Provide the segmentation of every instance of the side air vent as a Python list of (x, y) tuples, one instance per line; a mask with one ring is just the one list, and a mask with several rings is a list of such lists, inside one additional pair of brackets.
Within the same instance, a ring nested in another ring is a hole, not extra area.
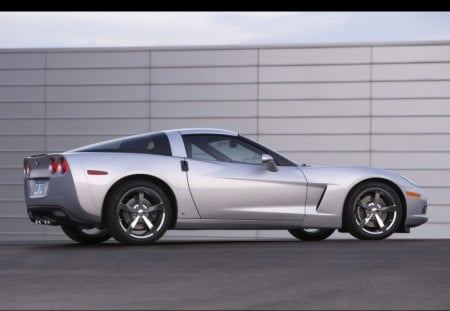
[(317, 204), (316, 210), (318, 210), (323, 199), (325, 193), (327, 189), (327, 187), (325, 187), (321, 195)]

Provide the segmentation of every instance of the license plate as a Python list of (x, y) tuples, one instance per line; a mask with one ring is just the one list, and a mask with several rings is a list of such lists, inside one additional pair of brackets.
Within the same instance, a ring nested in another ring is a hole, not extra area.
[(32, 196), (42, 196), (44, 195), (45, 185), (45, 180), (36, 180), (34, 184), (33, 192)]

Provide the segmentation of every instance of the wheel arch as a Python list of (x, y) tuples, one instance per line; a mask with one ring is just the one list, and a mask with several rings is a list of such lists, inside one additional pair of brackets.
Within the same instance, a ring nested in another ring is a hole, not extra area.
[[(371, 182), (381, 182), (386, 184), (393, 188), (399, 197), (401, 201), (403, 210), (402, 217), (399, 227), (398, 231), (403, 232), (405, 222), (407, 214), (407, 205), (406, 198), (401, 189), (397, 184), (392, 181), (388, 179), (382, 178), (369, 178), (362, 180), (355, 184), (351, 188), (348, 192), (344, 201), (344, 206), (341, 208), (344, 214), (350, 196), (354, 190), (359, 186), (364, 183)], [(342, 217), (342, 227), (341, 232), (347, 232), (347, 227), (345, 221), (345, 217)]]
[(109, 189), (104, 198), (102, 206), (102, 223), (105, 218), (104, 215), (106, 208), (106, 204), (107, 200), (116, 187), (123, 183), (133, 180), (146, 180), (156, 184), (165, 192), (169, 199), (172, 210), (172, 214), (173, 216), (170, 223), (168, 228), (170, 229), (174, 228), (177, 221), (178, 207), (176, 197), (172, 189), (167, 183), (160, 179), (156, 177), (151, 175), (141, 174), (137, 174), (133, 175), (130, 175), (122, 178), (116, 181)]

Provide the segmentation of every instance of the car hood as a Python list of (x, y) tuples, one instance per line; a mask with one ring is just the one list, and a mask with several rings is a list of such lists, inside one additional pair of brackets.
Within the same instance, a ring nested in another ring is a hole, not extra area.
[(366, 179), (375, 178), (386, 179), (404, 187), (412, 187), (416, 186), (412, 182), (395, 172), (388, 170), (379, 168), (360, 166), (322, 166), (308, 165), (306, 166), (299, 166), (309, 183), (328, 184), (333, 184), (348, 185), (355, 184)]

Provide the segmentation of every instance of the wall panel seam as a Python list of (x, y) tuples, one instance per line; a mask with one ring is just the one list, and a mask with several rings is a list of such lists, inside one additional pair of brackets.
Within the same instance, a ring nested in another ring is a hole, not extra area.
[[(45, 52), (44, 55), (44, 85), (45, 83), (44, 90), (44, 149), (45, 153), (48, 153), (47, 142), (47, 56), (48, 52)], [(42, 235), (42, 239), (45, 240), (46, 238), (46, 232), (45, 227), (41, 229)]]
[[(330, 116), (324, 115), (325, 116), (320, 115), (308, 116), (297, 116), (293, 115), (287, 116), (260, 116), (259, 119), (330, 119), (353, 118), (368, 118), (371, 116), (366, 114), (367, 115), (344, 115), (334, 116), (328, 115)], [(152, 117), (152, 119), (237, 119), (252, 118), (252, 116), (198, 116), (181, 117), (172, 116), (168, 117)], [(121, 118), (116, 118), (112, 117), (107, 119), (119, 119)], [(72, 118), (75, 119), (85, 119), (83, 118)]]
[(373, 112), (372, 97), (373, 81), (372, 83), (373, 75), (373, 48), (374, 47), (370, 46), (370, 64), (369, 68), (370, 74), (370, 84), (369, 93), (370, 91), (369, 98), (370, 96), (369, 105), (369, 111), (370, 117), (369, 119), (370, 125), (369, 129), (370, 133), (369, 138), (369, 166), (372, 167), (372, 153), (373, 145), (372, 147), (373, 121)]
[[(293, 84), (333, 84), (356, 83), (368, 83), (372, 82), (379, 83), (407, 83), (450, 82), (450, 79), (427, 78), (415, 79), (408, 79), (402, 78), (400, 79), (352, 79), (344, 80), (340, 79), (336, 80), (322, 80), (318, 79), (312, 80), (297, 80), (293, 79), (289, 80), (278, 80), (274, 81), (266, 80), (259, 83), (266, 85)], [(50, 87), (86, 87), (109, 86), (122, 86), (126, 87), (131, 86), (148, 86), (148, 83), (140, 82), (125, 82), (119, 83), (115, 82), (91, 83), (64, 82), (54, 83), (15, 83), (0, 83), (0, 87), (20, 88), (45, 86)], [(236, 82), (229, 81), (209, 82), (155, 82), (150, 84), (154, 86), (185, 86), (208, 85), (251, 85), (257, 83), (249, 80), (244, 82), (240, 81)]]
[(148, 52), (148, 100), (148, 130), (150, 133), (152, 126), (151, 122), (152, 116), (152, 50), (149, 49)]
[[(369, 97), (349, 98), (342, 97), (340, 98), (277, 98), (265, 99), (259, 98), (259, 102), (269, 102), (282, 101), (286, 102), (291, 101), (352, 101), (369, 100)], [(46, 103), (62, 103), (66, 104), (71, 103), (116, 103), (139, 102), (147, 102), (144, 100), (108, 100), (95, 99), (91, 100), (70, 100), (66, 101), (62, 100), (47, 100)], [(196, 99), (182, 100), (163, 100), (159, 99), (154, 101), (157, 102), (204, 102), (209, 102), (213, 101), (216, 102), (220, 101), (227, 102), (231, 101), (234, 102), (248, 102), (255, 101), (255, 99), (202, 99), (194, 100)], [(433, 100), (438, 99), (445, 100), (450, 99), (450, 95), (445, 97), (381, 97), (373, 98), (373, 100)], [(18, 101), (4, 100), (0, 100), (0, 104), (23, 103), (34, 103), (38, 104), (44, 102), (41, 100)]]
[[(163, 69), (174, 69), (178, 68), (182, 69), (184, 68), (188, 69), (205, 68), (230, 68), (253, 67), (256, 65), (246, 64), (242, 65), (232, 64), (228, 65), (212, 64), (210, 65), (179, 65), (171, 66), (167, 65), (131, 66), (96, 66), (52, 67), (48, 67), (49, 70), (82, 70), (125, 69), (144, 69), (148, 68)], [(331, 66), (340, 66), (363, 65), (370, 65), (371, 61), (367, 62), (345, 62), (317, 63), (311, 62), (313, 63), (272, 63), (260, 64), (261, 67), (290, 67)], [(404, 65), (411, 64), (446, 64), (450, 63), (450, 60), (432, 60), (428, 61), (424, 60), (419, 60), (415, 61), (379, 61), (373, 62), (374, 65)], [(2, 67), (0, 71), (5, 70), (43, 70), (43, 68), (12, 67), (8, 68)]]
[(423, 189), (450, 189), (450, 186), (422, 186)]
[(423, 155), (430, 154), (437, 154), (435, 155), (442, 154), (449, 154), (450, 152), (449, 150), (432, 150), (424, 151), (419, 149), (401, 150), (392, 150), (384, 149), (386, 150), (381, 149), (377, 149), (373, 151), (373, 153), (377, 153), (382, 154), (380, 153), (385, 153), (386, 155), (394, 153), (403, 154), (409, 154), (413, 153), (418, 154), (425, 154)]
[[(372, 82), (379, 83), (389, 83), (396, 84), (400, 83), (443, 82), (450, 82), (450, 79), (425, 78), (417, 79), (403, 79), (361, 79), (353, 80), (355, 79), (343, 80), (342, 79), (336, 80), (319, 80), (321, 79), (313, 80), (282, 80), (272, 81), (266, 80), (260, 83), (264, 85), (273, 85), (310, 84), (334, 84), (357, 83), (368, 83)], [(115, 87), (144, 86), (148, 86), (150, 83), (138, 82), (127, 82), (117, 83), (113, 82), (93, 83), (60, 82), (60, 83), (0, 83), (0, 87), (23, 88), (44, 86), (57, 88), (68, 87), (91, 87), (106, 86)], [(207, 86), (212, 85), (222, 85), (226, 86), (231, 85), (252, 85), (257, 83), (251, 81), (237, 82), (228, 81), (214, 82), (200, 82), (167, 82), (163, 83), (161, 82), (151, 83), (152, 86), (192, 86), (203, 85)]]
[[(154, 100), (161, 103), (166, 102), (205, 102), (218, 101), (237, 102), (246, 101), (253, 102), (256, 100), (254, 99), (239, 98), (233, 99), (226, 99), (211, 98), (207, 99), (189, 99), (185, 100), (177, 99), (162, 99)], [(303, 100), (331, 100), (335, 101), (352, 100), (366, 100), (370, 98), (366, 97), (354, 97), (352, 98), (279, 98), (261, 99), (260, 97), (259, 101), (263, 102), (264, 101), (282, 101)], [(62, 102), (60, 101), (55, 101), (58, 102)], [(89, 102), (91, 101), (86, 101)]]
[(257, 136), (256, 134), (256, 139), (259, 143), (260, 135), (260, 121), (259, 98), (260, 78), (260, 49), (257, 49), (257, 72), (256, 82), (257, 87), (256, 92), (256, 115), (257, 121), (256, 126), (256, 130)]
[(8, 199), (4, 199), (0, 198), (0, 202), (25, 202), (24, 199), (13, 199), (15, 198)]
[(47, 80), (47, 52), (45, 52), (44, 55), (44, 151), (47, 152), (47, 84), (46, 86)]
[[(254, 67), (255, 65), (246, 64), (244, 65), (226, 65), (213, 64), (209, 65), (176, 65), (172, 66), (160, 65), (155, 65), (151, 68), (160, 69), (182, 69), (187, 68), (185, 69), (220, 68), (233, 68)], [(368, 62), (357, 62), (353, 63), (303, 63), (281, 64), (275, 64), (277, 63), (269, 64), (260, 64), (261, 67), (291, 67), (296, 66), (300, 67), (321, 66), (336, 66), (359, 65), (368, 65)], [(94, 69), (101, 69), (99, 68), (91, 68)], [(122, 66), (117, 68), (123, 68)], [(396, 64), (398, 63), (393, 63)]]
[[(423, 83), (440, 82), (450, 82), (450, 79), (436, 79), (432, 78), (414, 79), (375, 79), (371, 79), (345, 80), (301, 80), (269, 81), (259, 82), (262, 86), (275, 85), (308, 84), (347, 84), (352, 83), (356, 84), (365, 83), (392, 83), (396, 84), (401, 83), (418, 83), (425, 82)], [(35, 87), (44, 86), (56, 88), (83, 87), (114, 86), (121, 86), (125, 87), (134, 86), (148, 86), (149, 84), (144, 82), (138, 83), (133, 82), (131, 83), (88, 83), (84, 84), (80, 83), (56, 83), (45, 83), (36, 83), (4, 84), (0, 83), (0, 87), (16, 88)], [(159, 82), (150, 84), (153, 86), (187, 86), (210, 85), (254, 85), (258, 83), (253, 81), (237, 82), (228, 82), (225, 81), (221, 82), (177, 82), (163, 83)]]

